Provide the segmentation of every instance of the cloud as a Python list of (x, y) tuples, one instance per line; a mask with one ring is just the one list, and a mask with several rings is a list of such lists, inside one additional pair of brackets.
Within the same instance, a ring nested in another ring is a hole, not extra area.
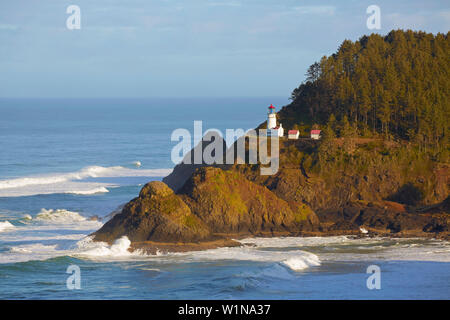
[(298, 6), (293, 8), (296, 13), (303, 14), (328, 15), (334, 15), (336, 10), (336, 7), (332, 6)]

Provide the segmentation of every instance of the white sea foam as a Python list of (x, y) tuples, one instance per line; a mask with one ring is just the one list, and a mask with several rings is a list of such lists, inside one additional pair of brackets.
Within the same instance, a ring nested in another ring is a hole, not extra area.
[(334, 236), (330, 237), (283, 237), (261, 238), (247, 238), (239, 240), (239, 242), (245, 245), (252, 245), (256, 247), (265, 248), (280, 248), (293, 247), (316, 246), (331, 245), (344, 243), (349, 241), (351, 239), (347, 236)]
[(73, 256), (92, 259), (95, 260), (108, 260), (125, 259), (135, 257), (142, 257), (147, 256), (138, 250), (131, 252), (130, 249), (131, 242), (126, 235), (114, 241), (114, 242), (111, 246), (104, 242), (94, 242), (91, 237), (87, 237), (77, 242), (77, 249), (72, 254)]
[(349, 236), (338, 236), (334, 237), (288, 237), (266, 238), (251, 238), (240, 240), (241, 244), (252, 245), (258, 248), (294, 248), (302, 249), (315, 254), (319, 257), (321, 261), (345, 261), (390, 260), (427, 261), (446, 262), (450, 262), (450, 241), (428, 239), (388, 238), (372, 238), (354, 239)]
[[(106, 261), (125, 260), (142, 260), (160, 264), (220, 261), (219, 260), (268, 262), (295, 271), (301, 271), (313, 267), (319, 266), (325, 261), (362, 261), (385, 260), (438, 261), (450, 262), (450, 243), (445, 241), (426, 239), (404, 239), (374, 238), (354, 239), (348, 236), (330, 237), (304, 237), (252, 238), (240, 240), (242, 247), (219, 248), (202, 251), (175, 253), (159, 253), (155, 255), (147, 255), (139, 251), (130, 252), (131, 243), (127, 237), (118, 238), (112, 245), (102, 242), (95, 242), (87, 235), (98, 229), (102, 224), (97, 221), (90, 221), (78, 213), (62, 209), (43, 209), (37, 215), (24, 226), (13, 227), (10, 232), (1, 232), (0, 239), (10, 250), (0, 252), (0, 263), (18, 262), (33, 260), (42, 260), (60, 256), (72, 256), (85, 259)], [(6, 221), (0, 225), (10, 227), (10, 223)]]
[[(114, 188), (120, 186), (123, 182), (123, 178), (130, 177), (134, 178), (139, 177), (162, 177), (168, 175), (173, 169), (132, 169), (118, 166), (114, 167), (110, 167), (90, 166), (74, 172), (64, 173), (45, 174), (5, 180), (0, 180), (0, 197), (13, 197), (28, 196), (40, 194), (71, 193), (70, 194), (88, 195), (109, 192), (108, 188)], [(114, 178), (122, 178), (122, 181), (114, 182)], [(101, 181), (103, 178), (108, 178), (108, 182)]]
[(172, 169), (147, 169), (145, 170), (131, 169), (119, 166), (110, 167), (90, 166), (75, 172), (65, 173), (60, 173), (37, 176), (19, 178), (7, 180), (0, 180), (0, 190), (3, 189), (20, 187), (39, 184), (39, 185), (46, 184), (50, 184), (72, 180), (79, 180), (91, 177), (126, 177), (149, 176), (164, 176), (170, 173)]
[(0, 226), (6, 226), (8, 232), (0, 232), (0, 241), (2, 248), (0, 251), (0, 263), (4, 263), (23, 262), (33, 260), (43, 260), (55, 257), (68, 255), (75, 247), (75, 243), (102, 226), (101, 222), (91, 220), (77, 212), (64, 209), (42, 209), (34, 217), (29, 214), (24, 214), (19, 220), (15, 220), (21, 223), (11, 228), (11, 223), (0, 223)]
[(279, 264), (295, 271), (297, 271), (314, 266), (320, 266), (320, 260), (318, 256), (309, 252), (301, 250), (290, 250), (286, 251), (280, 250), (266, 250), (255, 247), (243, 246), (245, 247), (226, 247), (201, 251), (177, 253), (160, 254), (156, 256), (158, 261), (163, 262), (183, 262), (216, 261), (222, 260), (241, 261), (270, 262)]
[(89, 195), (101, 193), (106, 193), (110, 191), (107, 188), (103, 187), (98, 187), (88, 190), (73, 190), (65, 191), (64, 193), (70, 194)]
[(95, 260), (121, 260), (125, 259), (140, 260), (146, 260), (150, 259), (154, 262), (163, 263), (184, 263), (204, 261), (231, 260), (266, 262), (278, 263), (295, 271), (299, 271), (314, 266), (320, 266), (320, 260), (317, 255), (302, 250), (280, 251), (273, 251), (263, 250), (253, 247), (234, 247), (230, 248), (226, 247), (201, 251), (177, 253), (159, 253), (155, 255), (148, 255), (139, 250), (130, 251), (131, 241), (125, 236), (116, 240), (112, 245), (102, 242), (94, 242), (91, 237), (84, 238), (77, 243), (77, 249), (70, 253), (72, 256)]
[(47, 209), (43, 208), (36, 216), (34, 219), (38, 221), (50, 221), (56, 223), (67, 223), (84, 221), (87, 219), (79, 214), (80, 213), (70, 211), (63, 209)]
[(303, 270), (308, 268), (312, 266), (319, 266), (320, 264), (320, 259), (315, 255), (312, 254), (308, 256), (296, 257), (292, 257), (285, 260), (282, 263), (287, 266), (291, 269), (295, 271)]
[(125, 259), (140, 260), (150, 260), (156, 263), (176, 263), (203, 262), (223, 260), (267, 262), (278, 263), (295, 271), (299, 271), (311, 267), (320, 265), (320, 258), (316, 255), (302, 250), (278, 251), (270, 251), (248, 246), (240, 247), (227, 247), (200, 251), (177, 253), (163, 253), (159, 252), (155, 255), (148, 255), (139, 250), (129, 251), (131, 243), (128, 238), (124, 236), (116, 240), (112, 245), (102, 242), (94, 242), (91, 237), (87, 237), (81, 240), (77, 243), (77, 250), (70, 254), (74, 256), (94, 260), (121, 260)]
[(141, 167), (141, 165), (142, 165), (140, 161), (135, 161), (134, 160), (133, 165), (137, 167)]
[(0, 222), (0, 232), (11, 230), (15, 228), (9, 221), (3, 221), (5, 222)]
[(3, 224), (8, 227), (8, 232), (0, 232), (0, 242), (3, 248), (0, 251), (0, 263), (5, 263), (24, 262), (32, 260), (44, 260), (56, 257), (69, 255), (78, 250), (76, 243), (84, 238), (89, 234), (98, 229), (102, 226), (102, 222), (90, 220), (76, 212), (63, 209), (42, 209), (34, 218), (30, 215), (25, 215), (24, 219), (20, 220), (27, 222), (12, 228), (9, 227), (10, 222)]
[[(0, 180), (0, 197), (8, 197), (27, 196), (41, 194), (68, 193), (86, 195), (98, 193), (108, 192), (108, 187), (117, 187), (118, 183), (93, 182), (92, 180), (96, 178), (113, 178), (136, 177), (160, 177), (168, 175), (173, 169), (132, 169), (119, 166), (110, 167), (90, 166), (75, 172), (46, 174), (23, 177), (5, 180)], [(91, 181), (82, 181), (87, 179)]]

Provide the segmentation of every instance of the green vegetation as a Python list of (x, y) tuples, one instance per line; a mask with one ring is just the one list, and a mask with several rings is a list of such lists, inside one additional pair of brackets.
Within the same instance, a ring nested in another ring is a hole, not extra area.
[[(341, 205), (339, 201), (371, 199), (385, 199), (412, 205), (426, 205), (439, 202), (448, 196), (449, 143), (450, 87), (449, 75), (450, 49), (448, 33), (435, 35), (419, 32), (396, 30), (383, 37), (377, 34), (362, 37), (356, 42), (345, 40), (334, 54), (323, 58), (308, 69), (306, 81), (293, 91), (291, 104), (284, 107), (278, 114), (279, 120), (287, 128), (300, 129), (304, 135), (311, 129), (319, 128), (323, 131), (321, 141), (303, 140), (294, 141), (282, 140), (280, 144), (280, 173), (276, 179), (252, 178), (266, 185), (272, 190), (278, 188), (278, 195), (312, 204), (312, 208), (325, 208), (331, 205)], [(319, 192), (334, 201), (323, 199), (317, 196)]]
[[(375, 138), (380, 137), (391, 140), (404, 141), (417, 145), (420, 150), (439, 161), (448, 161), (449, 116), (450, 112), (449, 100), (450, 88), (449, 73), (450, 49), (448, 33), (435, 35), (422, 32), (396, 30), (383, 37), (377, 34), (362, 37), (356, 42), (346, 40), (342, 43), (337, 52), (311, 65), (307, 72), (307, 80), (292, 92), (292, 104), (283, 108), (279, 113), (280, 120), (287, 127), (304, 127), (306, 122), (311, 127), (316, 124), (323, 128), (325, 136), (346, 138), (358, 136)], [(322, 149), (328, 158), (333, 152), (331, 140)], [(350, 153), (355, 146), (351, 139), (346, 139), (344, 149)]]
[(299, 206), (297, 211), (294, 211), (294, 218), (297, 223), (299, 223), (302, 221), (306, 220), (313, 212), (310, 207), (309, 207), (303, 203), (300, 205)]

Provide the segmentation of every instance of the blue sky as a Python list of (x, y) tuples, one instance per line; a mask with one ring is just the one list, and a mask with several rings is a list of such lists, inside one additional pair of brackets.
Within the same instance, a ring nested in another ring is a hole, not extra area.
[[(392, 29), (400, 28), (445, 33), (450, 30), (450, 1), (425, 1), (403, 0), (393, 1), (365, 0), (317, 1), (285, 0), (107, 0), (0, 0), (0, 97), (117, 97), (286, 96), (303, 81), (306, 68), (324, 55), (332, 54), (344, 39), (356, 40), (364, 34), (373, 33), (366, 26), (366, 8), (374, 3), (381, 8), (381, 30), (374, 30), (384, 35)], [(66, 29), (66, 8), (73, 3), (81, 8), (81, 30)]]

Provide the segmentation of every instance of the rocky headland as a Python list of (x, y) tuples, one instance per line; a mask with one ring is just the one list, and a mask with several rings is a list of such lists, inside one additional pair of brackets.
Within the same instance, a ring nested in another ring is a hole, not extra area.
[[(292, 102), (276, 113), (276, 120), (285, 127), (298, 130), (301, 139), (292, 140), (282, 137), (279, 142), (279, 154), (273, 157), (278, 163), (276, 173), (269, 175), (261, 175), (262, 160), (252, 164), (247, 161), (254, 147), (247, 137), (242, 137), (228, 148), (220, 138), (205, 137), (163, 181), (153, 181), (143, 187), (138, 197), (130, 201), (99, 230), (93, 234), (94, 240), (111, 242), (126, 235), (132, 243), (132, 248), (144, 249), (149, 252), (198, 250), (240, 244), (232, 239), (247, 237), (352, 235), (358, 236), (420, 237), (449, 238), (450, 211), (449, 184), (449, 81), (449, 35), (396, 30), (383, 37), (376, 34), (361, 37), (357, 42), (345, 40), (334, 55), (323, 58), (308, 69), (307, 78), (292, 94)], [(221, 161), (192, 164), (195, 152), (203, 153), (212, 142), (221, 146), (214, 149), (214, 156)], [(323, 134), (320, 140), (309, 139), (310, 129), (321, 129)], [(240, 142), (244, 143), (245, 155), (235, 156)], [(262, 122), (257, 129), (266, 129), (266, 122)], [(234, 161), (225, 161), (232, 151)]]
[[(132, 248), (144, 250), (149, 253), (202, 250), (225, 246), (239, 246), (233, 239), (248, 237), (352, 235), (359, 236), (420, 237), (449, 238), (450, 202), (448, 195), (448, 172), (446, 167), (439, 166), (440, 170), (427, 172), (425, 177), (420, 174), (403, 176), (392, 167), (390, 171), (377, 164), (360, 172), (353, 167), (348, 171), (335, 170), (334, 174), (317, 172), (306, 165), (308, 151), (313, 156), (321, 142), (308, 140), (298, 141), (280, 140), (280, 167), (276, 175), (260, 176), (259, 165), (206, 165), (178, 164), (169, 176), (160, 181), (151, 181), (143, 187), (138, 197), (130, 201), (99, 230), (93, 234), (94, 240), (110, 242), (126, 235), (132, 243)], [(418, 192), (410, 185), (432, 180), (433, 188)], [(435, 202), (436, 197), (441, 197), (441, 201)], [(203, 142), (202, 149), (209, 144)]]

